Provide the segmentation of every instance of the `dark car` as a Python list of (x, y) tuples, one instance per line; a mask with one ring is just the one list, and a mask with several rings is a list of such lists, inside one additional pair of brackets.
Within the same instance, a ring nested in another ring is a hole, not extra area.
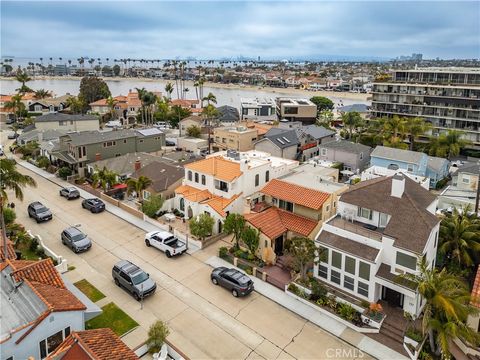
[(218, 267), (213, 270), (211, 274), (211, 280), (213, 284), (221, 286), (231, 291), (234, 297), (245, 296), (251, 293), (254, 289), (253, 281), (249, 277), (243, 273), (235, 269), (231, 269), (224, 267)]
[(97, 198), (89, 198), (91, 199), (86, 199), (82, 201), (82, 207), (89, 210), (93, 213), (97, 213), (101, 212), (105, 210), (105, 203), (101, 200)]
[(39, 202), (34, 202), (28, 205), (28, 214), (30, 218), (34, 218), (37, 222), (37, 223), (45, 221), (51, 220), (53, 216), (50, 210), (41, 203)]
[(139, 267), (127, 260), (122, 260), (115, 264), (112, 270), (112, 276), (116, 285), (122, 287), (132, 294), (136, 300), (139, 300), (153, 294), (155, 292), (157, 285), (149, 276), (149, 274), (145, 272)]
[(69, 227), (63, 231), (61, 235), (61, 239), (63, 244), (69, 247), (76, 253), (83, 252), (81, 251), (86, 251), (91, 248), (92, 242), (85, 233), (81, 231), (76, 227)]
[(62, 196), (68, 199), (68, 200), (73, 199), (78, 199), (80, 196), (79, 190), (74, 187), (64, 187), (66, 188), (62, 188), (59, 192), (60, 196)]

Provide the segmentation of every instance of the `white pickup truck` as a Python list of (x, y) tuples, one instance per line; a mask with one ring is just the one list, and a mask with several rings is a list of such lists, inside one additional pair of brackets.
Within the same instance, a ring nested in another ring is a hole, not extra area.
[(168, 258), (175, 256), (180, 255), (187, 251), (186, 244), (169, 232), (165, 231), (153, 231), (145, 234), (145, 243), (148, 247), (152, 246), (164, 252)]

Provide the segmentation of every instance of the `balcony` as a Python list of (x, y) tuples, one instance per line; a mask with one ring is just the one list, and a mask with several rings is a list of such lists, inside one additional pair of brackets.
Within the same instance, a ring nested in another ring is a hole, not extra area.
[(369, 230), (370, 225), (365, 224), (354, 220), (348, 220), (344, 219), (339, 215), (329, 221), (328, 224), (335, 227), (351, 232), (370, 239), (377, 241), (381, 241), (382, 239), (383, 231), (379, 229), (373, 230), (373, 226)]

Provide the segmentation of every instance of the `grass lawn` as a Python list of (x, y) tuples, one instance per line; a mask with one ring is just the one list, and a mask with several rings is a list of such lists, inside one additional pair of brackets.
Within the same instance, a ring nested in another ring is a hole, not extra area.
[(117, 306), (112, 302), (102, 307), (102, 314), (90, 320), (85, 323), (85, 329), (109, 328), (113, 330), (119, 337), (140, 324), (137, 323)]
[(84, 279), (73, 284), (78, 288), (78, 289), (88, 297), (91, 301), (96, 302), (105, 297), (105, 295), (86, 280)]

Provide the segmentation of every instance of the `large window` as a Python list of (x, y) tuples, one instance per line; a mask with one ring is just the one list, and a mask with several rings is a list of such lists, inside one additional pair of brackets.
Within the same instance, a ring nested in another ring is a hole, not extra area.
[(328, 278), (328, 268), (325, 266), (319, 265), (318, 268), (318, 273), (319, 277), (326, 279)]
[(266, 171), (265, 176), (265, 182), (268, 182), (270, 178), (270, 174), (269, 171)]
[(194, 178), (195, 178), (195, 182), (198, 183), (199, 181), (199, 174), (197, 173), (195, 173)]
[(370, 280), (370, 265), (366, 263), (362, 262), (360, 262), (359, 265), (359, 277), (360, 277), (365, 280)]
[(288, 106), (284, 107), (284, 114), (298, 114), (298, 107), (295, 107)]
[(201, 177), (201, 181), (202, 185), (206, 185), (206, 179), (205, 175), (202, 175)]
[(337, 267), (335, 268), (341, 269), (342, 267), (342, 257), (341, 253), (335, 252), (337, 251), (332, 251), (332, 266)]
[(367, 219), (372, 220), (372, 211), (369, 209), (358, 207), (358, 210), (357, 215), (360, 217), (366, 218)]
[(318, 251), (319, 257), (319, 261), (321, 262), (328, 263), (328, 248), (321, 246), (319, 246)]
[(192, 171), (188, 171), (188, 175), (186, 176), (188, 176), (188, 180), (191, 181), (192, 181)]
[(70, 333), (70, 327), (68, 327), (56, 333), (41, 341), (40, 341), (39, 345), (40, 351), (40, 355), (42, 359), (46, 357), (56, 349)]
[(255, 186), (259, 186), (259, 174), (256, 174), (255, 177)]
[(369, 285), (365, 283), (359, 281), (358, 284), (358, 291), (357, 289), (358, 294), (362, 295), (366, 297), (368, 297), (369, 289)]
[(290, 212), (293, 212), (293, 203), (287, 201), (281, 200), (279, 200), (279, 206), (280, 208)]
[(416, 257), (412, 256), (399, 252), (397, 252), (396, 259), (396, 264), (413, 270), (417, 270), (416, 269), (417, 260)]
[(354, 289), (354, 278), (350, 277), (345, 275), (344, 278), (344, 287), (348, 289), (353, 291)]
[(335, 283), (339, 285), (341, 280), (340, 273), (334, 270), (331, 270), (331, 273), (330, 280)]
[(346, 256), (345, 259), (345, 271), (351, 274), (355, 274), (355, 269), (356, 263), (355, 259), (348, 256)]

